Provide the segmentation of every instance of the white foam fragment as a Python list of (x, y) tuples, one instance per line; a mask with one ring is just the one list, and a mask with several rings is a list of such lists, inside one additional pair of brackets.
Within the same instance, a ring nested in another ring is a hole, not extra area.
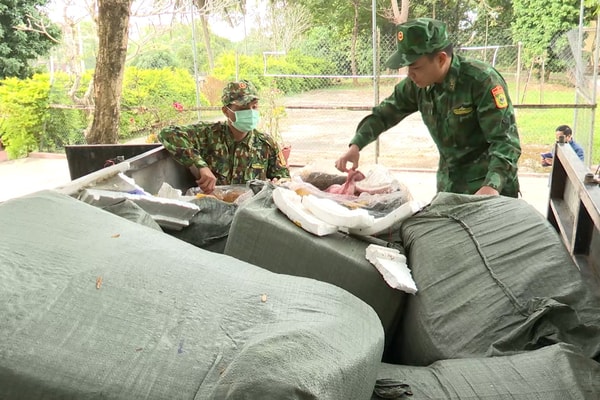
[(142, 194), (145, 193), (144, 189), (140, 186), (136, 184), (134, 179), (126, 175), (122, 171), (116, 175), (108, 178), (104, 180), (101, 180), (95, 183), (91, 183), (89, 187), (99, 190), (106, 190), (111, 191)]
[(349, 209), (330, 199), (320, 198), (310, 194), (302, 197), (302, 205), (318, 218), (332, 225), (348, 228), (362, 228), (371, 226), (375, 222), (375, 218), (369, 214), (367, 210), (361, 209)]
[(280, 187), (274, 189), (272, 194), (273, 200), (278, 209), (284, 213), (294, 224), (311, 233), (318, 236), (323, 236), (337, 232), (338, 227), (327, 223), (321, 220), (312, 214), (302, 204), (302, 198), (295, 191)]
[(100, 184), (101, 182), (130, 169), (131, 167), (129, 162), (125, 161), (99, 170), (83, 176), (65, 185), (56, 188), (57, 191), (71, 196), (74, 196), (86, 187), (96, 186)]
[(398, 252), (398, 250), (377, 245), (371, 244), (366, 249), (366, 259), (374, 265), (381, 274), (388, 285), (393, 288), (404, 291), (411, 294), (415, 294), (418, 290), (406, 262), (406, 257)]
[(349, 233), (364, 236), (368, 236), (377, 234), (392, 229), (390, 230), (398, 229), (402, 222), (423, 208), (424, 204), (423, 202), (411, 200), (403, 204), (383, 217), (379, 218), (375, 218), (374, 222), (370, 226), (348, 229)]
[(180, 200), (182, 196), (182, 191), (174, 188), (166, 182), (163, 182), (157, 194), (158, 197)]
[(126, 199), (134, 202), (150, 215), (161, 227), (177, 230), (189, 226), (189, 220), (201, 209), (194, 204), (178, 200), (156, 197), (149, 195), (141, 195), (93, 189), (85, 189), (80, 194), (78, 199), (86, 203), (102, 208), (116, 204)]

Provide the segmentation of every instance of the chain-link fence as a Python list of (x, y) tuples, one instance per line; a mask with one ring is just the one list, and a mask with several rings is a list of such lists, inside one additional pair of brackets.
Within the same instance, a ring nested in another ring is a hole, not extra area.
[[(262, 129), (278, 137), (292, 148), (290, 160), (293, 165), (304, 165), (322, 160), (330, 164), (343, 153), (359, 122), (383, 99), (392, 93), (395, 84), (405, 77), (405, 72), (385, 69), (384, 62), (396, 51), (396, 35), (368, 32), (353, 38), (351, 33), (333, 38), (325, 31), (321, 37), (295, 41), (284, 51), (263, 51), (271, 46), (241, 46), (234, 62), (236, 71), (241, 70), (248, 74), (238, 78), (256, 78), (262, 82), (261, 99)], [(530, 50), (506, 37), (482, 35), (476, 31), (461, 31), (459, 36), (452, 37), (456, 53), (483, 61), (495, 67), (506, 80), (515, 109), (523, 150), (520, 165), (525, 171), (546, 172), (540, 165), (539, 154), (553, 149), (555, 127), (565, 124), (572, 126), (576, 140), (584, 147), (587, 164), (600, 164), (600, 131), (596, 122), (597, 63), (599, 51), (597, 24), (556, 34), (543, 56), (531, 57)], [(214, 73), (208, 76), (196, 76), (193, 84), (182, 79), (158, 94), (142, 98), (136, 91), (123, 106), (122, 131), (130, 134), (155, 133), (165, 124), (193, 122), (198, 119), (222, 119), (218, 95), (224, 84)], [(362, 163), (379, 162), (391, 168), (418, 168), (433, 169), (437, 167), (438, 152), (419, 114), (415, 113), (382, 135), (379, 141), (362, 151)], [(204, 102), (189, 100), (196, 82), (200, 82)], [(221, 67), (221, 80), (233, 68), (229, 59), (227, 67)], [(180, 103), (185, 104), (184, 110), (174, 107)], [(170, 80), (161, 78), (162, 87)], [(211, 104), (212, 107), (197, 107), (201, 104)], [(161, 113), (152, 113), (156, 108)]]
[[(579, 54), (579, 57), (574, 57), (571, 69), (574, 78), (576, 93), (575, 99), (576, 105), (583, 108), (575, 108), (574, 122), (573, 127), (575, 131), (580, 133), (591, 132), (587, 135), (583, 134), (578, 135), (578, 139), (585, 152), (594, 156), (598, 156), (594, 151), (594, 127), (596, 126), (595, 115), (596, 117), (595, 108), (597, 105), (597, 91), (599, 83), (598, 76), (598, 44), (600, 36), (597, 28), (592, 27), (584, 29), (570, 31), (567, 36), (570, 50), (574, 54)], [(588, 161), (588, 165), (592, 162), (592, 156)]]
[[(517, 121), (524, 148), (521, 163), (525, 171), (544, 172), (539, 162), (539, 153), (552, 150), (555, 127), (564, 124), (572, 126), (576, 140), (585, 148), (587, 165), (600, 162), (600, 154), (593, 154), (596, 104), (597, 67), (593, 55), (598, 53), (598, 45), (596, 27), (583, 29), (576, 29), (556, 36), (543, 56), (525, 59), (526, 49), (521, 45), (496, 45), (493, 38), (486, 38), (487, 45), (458, 45), (455, 50), (459, 54), (484, 61), (495, 67), (507, 81), (510, 96), (517, 112)], [(372, 35), (357, 39), (356, 53), (334, 53), (340, 46), (336, 42), (335, 47), (320, 46), (317, 56), (333, 57), (330, 69), (321, 75), (277, 74), (272, 67), (277, 57), (284, 57), (282, 53), (264, 53), (264, 75), (275, 79), (295, 79), (310, 80), (311, 88), (281, 99), (286, 111), (280, 126), (284, 140), (292, 146), (291, 162), (300, 166), (322, 159), (335, 159), (344, 151), (359, 121), (370, 112), (371, 107), (392, 92), (394, 84), (404, 77), (404, 71), (385, 70), (384, 62), (397, 49), (395, 36), (377, 35), (377, 56), (373, 57)], [(418, 113), (380, 136), (380, 141), (362, 152), (363, 162), (380, 162), (392, 168), (437, 168), (437, 151)], [(373, 67), (373, 59), (379, 60)]]

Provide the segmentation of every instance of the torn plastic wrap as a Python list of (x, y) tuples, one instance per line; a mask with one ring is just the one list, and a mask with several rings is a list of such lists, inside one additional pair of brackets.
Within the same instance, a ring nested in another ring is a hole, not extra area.
[[(274, 196), (275, 203), (295, 224), (310, 232), (319, 236), (333, 233), (332, 225), (339, 230), (362, 236), (373, 235), (398, 229), (401, 222), (422, 208), (423, 204), (414, 201), (407, 187), (401, 183), (384, 166), (376, 166), (365, 175), (357, 171), (349, 171), (343, 184), (335, 183), (328, 186), (323, 184), (326, 180), (318, 180), (314, 170), (309, 176), (323, 187), (327, 186), (324, 191), (309, 182), (303, 181), (301, 177), (306, 174), (298, 174), (279, 188)], [(321, 228), (315, 218), (325, 224)], [(287, 189), (295, 194), (280, 192)], [(356, 187), (361, 187), (361, 193)]]
[(198, 197), (207, 196), (211, 196), (227, 203), (233, 203), (238, 204), (252, 195), (252, 190), (245, 184), (235, 184), (231, 185), (222, 185), (216, 186), (213, 192), (205, 195), (199, 187), (193, 187), (188, 189), (185, 194), (187, 196), (194, 196)]
[(309, 183), (302, 181), (299, 177), (295, 177), (289, 182), (282, 185), (296, 192), (299, 196), (313, 195), (318, 198), (329, 199), (334, 201), (350, 209), (363, 209), (367, 211), (376, 218), (384, 216), (408, 201), (412, 200), (412, 196), (405, 185), (399, 183), (399, 189), (389, 193), (379, 193), (373, 194), (365, 192), (353, 195), (326, 192), (321, 190)]

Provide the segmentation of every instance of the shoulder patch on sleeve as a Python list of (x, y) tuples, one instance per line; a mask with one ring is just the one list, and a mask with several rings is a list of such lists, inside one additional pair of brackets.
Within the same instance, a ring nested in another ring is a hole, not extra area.
[(508, 102), (503, 88), (501, 85), (496, 85), (491, 91), (493, 98), (497, 108), (500, 109), (506, 108), (508, 106)]

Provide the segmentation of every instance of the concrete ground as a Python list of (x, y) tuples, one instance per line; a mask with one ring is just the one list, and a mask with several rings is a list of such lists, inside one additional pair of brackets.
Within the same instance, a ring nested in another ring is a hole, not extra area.
[(0, 202), (44, 189), (51, 189), (71, 181), (66, 157), (49, 156), (52, 158), (31, 157), (0, 162)]
[[(0, 162), (0, 202), (44, 189), (50, 189), (70, 182), (70, 175), (66, 158), (60, 155), (35, 154), (31, 157)], [(415, 199), (427, 202), (432, 199), (435, 194), (435, 173), (430, 171), (394, 170), (396, 177), (407, 186)], [(524, 200), (531, 204), (544, 216), (547, 212), (547, 203), (549, 191), (547, 174), (522, 174), (520, 178), (521, 189)]]
[[(547, 174), (523, 174), (519, 176), (522, 198), (530, 204), (543, 215), (547, 215), (547, 205), (549, 193), (549, 178)], [(434, 172), (395, 171), (395, 173), (399, 180), (406, 184), (415, 199), (425, 201), (429, 201), (435, 196), (436, 186), (436, 178)]]

